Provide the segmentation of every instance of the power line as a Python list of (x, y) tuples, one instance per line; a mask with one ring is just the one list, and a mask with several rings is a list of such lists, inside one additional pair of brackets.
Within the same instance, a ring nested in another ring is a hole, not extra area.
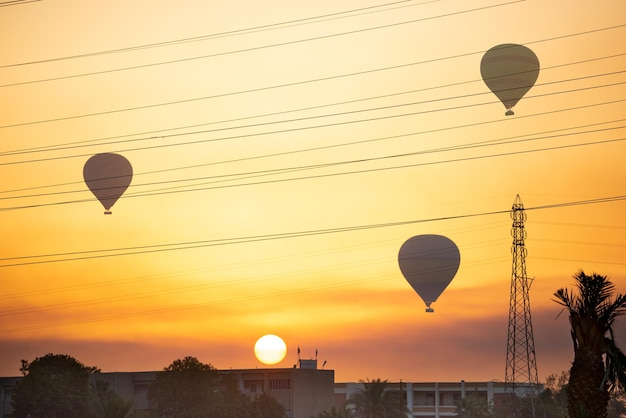
[[(330, 123), (305, 127), (293, 128), (219, 138), (205, 139), (175, 143), (152, 145), (124, 149), (117, 152), (125, 152), (172, 147), (219, 141), (230, 139), (250, 137), (262, 135), (276, 134), (344, 125), (384, 120), (393, 118), (413, 116), (436, 112), (461, 109), (493, 104), (493, 101), (485, 102), (438, 109), (435, 109), (391, 115)], [(236, 127), (222, 128), (166, 135), (160, 138), (182, 136), (196, 134), (205, 134), (228, 130), (263, 126), (281, 123), (296, 122), (327, 117), (333, 117), (351, 114), (368, 112), (442, 101), (451, 99), (443, 98), (426, 101), (392, 105), (375, 108), (338, 112), (328, 115), (322, 115), (310, 116), (283, 121), (261, 123)], [(543, 97), (608, 87), (626, 84), (626, 81), (596, 86), (586, 87), (530, 96), (527, 100)], [(89, 154), (74, 155), (53, 157), (0, 163), (0, 166), (56, 160), (89, 156)], [(488, 92), (484, 92), (455, 97), (452, 99), (463, 98), (490, 94)], [(626, 71), (619, 71), (611, 74), (622, 73)], [(133, 142), (146, 139), (137, 139)], [(549, 84), (560, 83), (558, 81)], [(130, 141), (121, 141), (125, 143)]]
[[(385, 228), (415, 224), (455, 220), (504, 214), (509, 214), (510, 209), (430, 218), (373, 224), (291, 232), (218, 239), (162, 244), (156, 244), (128, 247), (122, 247), (109, 249), (87, 250), (83, 251), (0, 258), (0, 262), (10, 262), (8, 263), (0, 264), (0, 268), (52, 263), (122, 256), (200, 248), (294, 238)], [(617, 202), (626, 200), (626, 195), (614, 196), (583, 200), (557, 203), (526, 208), (526, 210), (543, 210), (595, 204)], [(55, 258), (50, 260), (39, 260), (42, 258)]]
[[(173, 289), (152, 290), (123, 296), (113, 296), (105, 298), (100, 297), (96, 300), (87, 300), (55, 303), (38, 308), (19, 308), (1, 311), (0, 317), (23, 315), (61, 310), (70, 308), (89, 307), (116, 302), (144, 299), (149, 297), (194, 292), (211, 289), (244, 285), (248, 286), (254, 284), (276, 279), (276, 276), (267, 276), (259, 278), (248, 278), (229, 280), (184, 286), (178, 286)], [(12, 299), (20, 297), (56, 293), (63, 293), (64, 291), (91, 288), (98, 288), (110, 285), (144, 282), (150, 280), (154, 285), (154, 278), (144, 278), (139, 280), (127, 280), (101, 283), (95, 286), (74, 286), (69, 289), (56, 289), (45, 291), (37, 291), (6, 295), (0, 299)], [(323, 269), (316, 268), (314, 272), (335, 271), (351, 267), (356, 263), (343, 263), (339, 265), (328, 266)], [(360, 267), (377, 264), (388, 261), (389, 257), (385, 256), (358, 262)], [(465, 267), (489, 264), (499, 258), (492, 259), (479, 262), (464, 262)], [(301, 271), (291, 271), (282, 275), (291, 277), (303, 275), (311, 271)], [(395, 275), (386, 275), (385, 277), (395, 277)]]
[[(357, 141), (353, 142), (279, 153), (208, 163), (187, 167), (165, 169), (144, 173), (139, 173), (135, 176), (160, 173), (176, 170), (212, 165), (246, 161), (254, 159), (286, 155), (317, 150), (326, 149), (416, 135), (420, 135), (448, 130), (502, 122), (502, 119), (497, 120), (436, 129)], [(545, 135), (550, 133), (619, 122), (623, 122), (624, 118), (608, 121), (570, 127), (526, 134), (469, 144), (463, 144), (452, 147), (446, 147), (412, 153), (414, 155), (482, 147), (489, 145), (503, 145), (520, 141), (511, 141), (516, 139), (531, 136), (535, 137), (524, 141), (535, 140), (618, 129), (623, 127), (605, 128), (582, 132), (573, 132), (563, 135), (555, 135), (536, 137), (538, 135)], [(237, 173), (228, 175), (228, 177), (243, 176), (255, 177), (250, 174), (272, 174), (292, 172), (314, 168), (319, 168), (351, 163), (356, 161), (347, 161), (343, 162), (321, 164), (314, 166), (290, 167), (275, 169), (260, 173)], [(626, 99), (616, 101), (575, 107), (537, 114), (519, 116), (519, 118), (527, 118), (559, 112), (584, 109), (601, 105), (622, 102)], [(90, 201), (90, 198), (72, 201), (6, 208), (0, 210), (10, 210)], [(0, 198), (2, 200), (21, 198), (28, 198), (81, 192), (83, 191), (68, 191), (64, 192), (44, 193), (24, 196), (15, 196)], [(56, 187), (84, 183), (81, 181), (68, 183), (34, 187), (0, 192), (5, 193), (49, 187)], [(621, 141), (621, 139), (578, 144), (563, 147), (592, 145), (609, 142)], [(143, 193), (126, 193), (126, 197), (132, 196), (136, 197), (147, 195)], [(258, 182), (226, 186), (229, 187), (262, 184)], [(413, 167), (421, 164), (414, 165), (387, 167), (386, 169)], [(311, 178), (311, 177), (284, 179), (278, 181), (288, 181)], [(196, 181), (200, 178), (190, 178), (192, 179), (175, 180), (176, 182), (185, 181)], [(344, 172), (333, 175), (353, 174), (356, 172)], [(207, 190), (211, 188), (204, 188), (184, 191), (190, 191)], [(448, 163), (457, 161), (447, 160), (438, 163)], [(376, 157), (377, 160), (389, 157)], [(475, 160), (480, 157), (470, 157)], [(543, 149), (532, 151), (534, 152), (541, 151)], [(151, 195), (158, 194), (153, 191)], [(482, 156), (488, 158), (493, 156)]]
[[(537, 136), (545, 133), (537, 133), (527, 134), (493, 140), (420, 151), (343, 161), (331, 162), (305, 166), (285, 167), (259, 171), (218, 175), (218, 176), (199, 177), (161, 181), (149, 183), (137, 184), (132, 187), (136, 188), (157, 185), (205, 180), (213, 180), (209, 183), (228, 181), (230, 177), (235, 180), (240, 180), (264, 176), (289, 173), (306, 170), (326, 168), (349, 164), (362, 163), (443, 152), (456, 151), (515, 144), (578, 135), (611, 131), (626, 128), (624, 125), (614, 127), (591, 129), (591, 130), (571, 132), (558, 135), (553, 132), (573, 130), (580, 127), (571, 127), (548, 131), (552, 135)], [(9, 200), (41, 197), (80, 193), (84, 192), (84, 189), (3, 197), (0, 200)], [(624, 138), (617, 138), (559, 146), (557, 149), (622, 141)], [(126, 197), (153, 195), (168, 189), (158, 189), (150, 192), (127, 193)], [(467, 159), (488, 158), (494, 155), (489, 156), (467, 157)], [(612, 121), (608, 122), (589, 124), (593, 126), (617, 122)], [(517, 153), (534, 152), (538, 150), (524, 150)], [(277, 181), (297, 180), (302, 178), (282, 179)], [(249, 183), (233, 185), (227, 187), (250, 185)], [(344, 172), (333, 174), (338, 175), (348, 174)], [(191, 187), (186, 184), (178, 188)], [(398, 168), (398, 166), (384, 168), (389, 169)], [(82, 184), (82, 182), (76, 182), (72, 184)], [(543, 151), (554, 148), (544, 148)], [(329, 148), (334, 146), (322, 147)]]
[[(57, 151), (130, 142), (134, 142), (161, 139), (171, 136), (192, 135), (207, 131), (194, 131), (176, 134), (155, 136), (105, 142), (104, 141), (140, 135), (151, 134), (167, 131), (193, 128), (202, 126), (219, 124), (259, 118), (322, 108), (390, 97), (467, 84), (478, 82), (482, 80), (470, 80), (460, 82), (388, 94), (320, 105), (244, 117), (234, 119), (224, 120), (140, 133), (130, 134), (119, 136), (42, 147), (19, 149), (10, 151), (0, 152), (0, 157), (5, 156), (43, 152)], [(592, 58), (543, 68), (546, 70), (624, 56), (626, 53)], [(577, 77), (548, 83), (538, 84), (534, 87), (540, 87), (546, 85), (580, 80), (623, 73), (625, 71), (616, 71), (616, 72)], [(470, 96), (465, 95), (412, 103), (414, 104), (422, 104), (430, 102), (456, 99)], [(224, 96), (220, 95), (191, 99), (192, 100), (202, 100)], [(225, 95), (243, 94), (251, 91), (230, 92)], [(254, 125), (234, 126), (227, 129), (237, 129)], [(337, 76), (343, 78), (361, 73), (354, 73)], [(386, 67), (375, 71), (391, 69), (397, 67)], [(338, 115), (344, 113), (336, 113), (317, 117)], [(95, 115), (87, 114), (74, 117), (86, 117)], [(156, 106), (162, 106), (175, 103), (164, 103)], [(285, 86), (279, 85), (269, 88), (279, 88)], [(275, 121), (274, 123), (284, 123), (287, 121)], [(320, 80), (308, 80), (307, 82), (315, 82)], [(484, 92), (477, 95), (492, 93)]]
[[(0, 88), (9, 87), (74, 78), (105, 74), (122, 71), (147, 68), (155, 66), (171, 64), (233, 54), (247, 52), (274, 47), (278, 47), (297, 43), (318, 40), (326, 38), (351, 34), (364, 31), (385, 28), (386, 26), (372, 28), (342, 33), (295, 41), (245, 49), (175, 60), (107, 70), (43, 79), (0, 85)], [(626, 27), (626, 24), (595, 29), (571, 34), (570, 34), (526, 42), (527, 45), (557, 40), (594, 33)], [(484, 54), (484, 50), (436, 58), (398, 66), (390, 67), (393, 68), (399, 68), (414, 65), (430, 63), (453, 59), (466, 57), (478, 54)], [(516, 0), (511, 2), (487, 7), (495, 7), (524, 1), (526, 0)], [(413, 23), (432, 18), (426, 18), (402, 23), (402, 24)], [(371, 70), (356, 74), (363, 74), (381, 70)], [(465, 11), (470, 12), (481, 10), (481, 8)], [(450, 15), (435, 16), (438, 17), (446, 17)], [(246, 92), (258, 91), (254, 89)], [(389, 26), (395, 26), (400, 24), (393, 24)]]
[(10, 0), (8, 1), (0, 2), (0, 7), (3, 7), (14, 6), (29, 3), (43, 1), (41, 0)]
[[(490, 145), (502, 145), (514, 142), (518, 142), (520, 138), (524, 138), (532, 136), (531, 140), (536, 140), (563, 136), (567, 136), (617, 129), (622, 127), (597, 129), (592, 131), (587, 131), (583, 132), (579, 131), (570, 133), (565, 135), (557, 135), (537, 137), (537, 135), (545, 135), (563, 131), (570, 131), (576, 129), (587, 128), (602, 125), (617, 123), (626, 120), (622, 118), (613, 120), (544, 131), (531, 133), (468, 144), (464, 144), (452, 147), (446, 147), (418, 152), (414, 153), (414, 155), (456, 150), (473, 148)], [(143, 173), (136, 173), (135, 176), (160, 173), (203, 166), (246, 161), (253, 159), (281, 156), (305, 152), (353, 145), (428, 133), (436, 132), (440, 130), (437, 130), (422, 132), (416, 132), (399, 135), (362, 140), (341, 144), (336, 144), (325, 146), (305, 149), (230, 160), (208, 163), (200, 165), (165, 169)], [(82, 188), (81, 190), (47, 193), (42, 193), (20, 196), (13, 196), (0, 198), (2, 200), (39, 197), (63, 194), (83, 192)], [(0, 191), (0, 193), (10, 193), (36, 189), (58, 187), (70, 185), (83, 184), (82, 180), (68, 183), (39, 186), (34, 187), (11, 190)], [(309, 167), (294, 167), (270, 170), (273, 173), (283, 173), (311, 168)], [(198, 178), (191, 178), (173, 181), (175, 182), (200, 180)], [(252, 173), (237, 173), (228, 176), (248, 176)], [(445, 129), (455, 129), (468, 126), (466, 125), (449, 127)], [(537, 115), (529, 115), (523, 117), (531, 117)], [(169, 182), (159, 182), (159, 184), (167, 183)], [(511, 141), (517, 139), (518, 141)], [(144, 185), (134, 186), (137, 187)]]
[[(410, 168), (447, 163), (465, 162), (475, 160), (490, 158), (510, 156), (538, 152), (559, 150), (578, 147), (619, 142), (626, 140), (626, 136), (620, 138), (594, 141), (590, 142), (541, 148), (529, 150), (506, 152), (495, 154), (460, 158), (423, 163), (417, 163), (378, 168), (371, 168), (337, 173), (313, 175), (283, 179), (270, 180), (247, 183), (243, 183), (179, 190), (142, 192), (135, 194), (131, 193), (125, 198), (138, 197), (143, 197), (188, 192), (195, 192), (236, 187), (265, 185), (290, 181), (296, 181), (318, 179), (353, 174), (360, 174), (399, 169)], [(80, 201), (68, 201), (49, 204), (34, 205), (11, 208), (5, 208), (0, 210), (20, 209), (61, 204), (75, 203)], [(365, 160), (354, 160), (343, 164), (351, 164), (365, 162)], [(324, 166), (333, 166), (334, 164), (321, 165)], [(321, 168), (317, 166), (313, 168)]]
[[(152, 104), (85, 114), (25, 122), (0, 126), (0, 129), (12, 128), (31, 125), (63, 121), (88, 117), (100, 116), (124, 112), (149, 109), (159, 107), (182, 104), (243, 94), (260, 92), (275, 89), (338, 79), (357, 76), (394, 69), (398, 69), (440, 60), (442, 59), (434, 59), (380, 68), (313, 79), (257, 88), (193, 98), (161, 103)], [(449, 59), (463, 57), (477, 53), (466, 53), (448, 57), (443, 59)], [(626, 55), (626, 54), (619, 54), (611, 57)], [(618, 71), (617, 73), (622, 73), (625, 71)], [(414, 90), (418, 92), (424, 90)], [(581, 63), (577, 61), (575, 64)], [(469, 81), (474, 82), (479, 80)], [(588, 62), (586, 60), (581, 62)], [(433, 89), (432, 87), (427, 89)]]
[[(260, 46), (206, 55), (140, 65), (119, 68), (65, 76), (0, 85), (0, 87), (9, 87), (74, 78), (113, 73), (123, 71), (148, 68), (156, 66), (173, 64), (217, 57), (261, 50), (332, 38), (383, 29), (435, 19), (453, 16), (466, 13), (470, 13), (518, 3), (526, 0), (514, 0), (504, 3), (487, 6), (423, 18), (366, 28), (302, 39)], [(584, 32), (589, 33), (626, 26), (623, 25)], [(441, 58), (431, 61), (438, 61), (451, 58)], [(476, 54), (476, 53), (465, 54), (460, 56)], [(560, 37), (552, 39), (559, 39)]]
[[(88, 281), (87, 283), (77, 284), (67, 286), (36, 290), (31, 290), (14, 293), (0, 295), (0, 300), (5, 300), (24, 297), (46, 295), (123, 285), (136, 285), (140, 283), (149, 282), (153, 284), (157, 280), (161, 279), (166, 280), (170, 280), (178, 277), (201, 273), (204, 277), (208, 274), (215, 274), (216, 271), (227, 270), (239, 266), (238, 262), (231, 264), (223, 264), (218, 267), (205, 268), (171, 272), (132, 278), (109, 280), (97, 282)], [(388, 238), (372, 242), (353, 244), (331, 249), (326, 248), (306, 251), (298, 253), (298, 259), (305, 257), (317, 257), (330, 253), (337, 254), (337, 252), (351, 252), (365, 248), (379, 247), (385, 245), (396, 242), (396, 238)], [(240, 284), (249, 283), (251, 279), (229, 279), (211, 283), (210, 287), (222, 287), (234, 284)], [(283, 256), (275, 256), (270, 258), (265, 258), (261, 261), (251, 262), (245, 263), (249, 267), (277, 262), (277, 260), (284, 261), (290, 259)], [(473, 227), (470, 231), (482, 230), (486, 229), (483, 223), (479, 228)], [(333, 264), (332, 270), (337, 270), (337, 264)], [(340, 265), (342, 268), (351, 263), (343, 263)], [(262, 281), (267, 280), (258, 278), (251, 281)], [(291, 271), (288, 273), (290, 277), (295, 273)], [(498, 222), (491, 222), (490, 225), (499, 224)], [(315, 267), (315, 271), (320, 271), (318, 267)], [(463, 228), (460, 230), (468, 230), (468, 228)], [(462, 234), (468, 232), (459, 232)]]
[[(433, 162), (408, 164), (377, 168), (372, 168), (327, 174), (312, 175), (300, 177), (296, 177), (236, 184), (189, 188), (182, 190), (165, 190), (136, 193), (130, 193), (121, 198), (145, 197), (152, 196), (203, 191), (236, 187), (255, 186), (294, 181), (308, 180), (332, 177), (346, 175), (370, 173), (395, 169), (413, 168), (421, 166), (426, 166), (447, 163), (465, 162), (475, 160), (490, 158), (510, 156), (537, 152), (558, 150), (570, 148), (611, 143), (626, 141), (626, 137), (613, 139), (599, 140), (590, 142), (541, 148), (529, 150), (506, 152), (496, 154), (477, 156), (437, 161)], [(26, 205), (6, 208), (0, 208), (0, 211), (24, 209), (92, 201), (92, 199), (83, 199), (79, 200)], [(358, 163), (365, 162), (358, 160), (344, 163)], [(324, 166), (333, 166), (333, 164), (327, 164)], [(293, 170), (303, 170), (303, 168)]]
[(133, 317), (152, 315), (204, 307), (236, 303), (240, 303), (246, 301), (262, 299), (279, 296), (283, 297), (301, 293), (306, 293), (317, 292), (330, 289), (352, 286), (357, 284), (362, 285), (369, 282), (377, 282), (382, 281), (397, 277), (394, 275), (388, 275), (384, 276), (378, 276), (372, 279), (365, 279), (361, 278), (354, 280), (331, 284), (327, 284), (320, 286), (308, 286), (305, 288), (287, 291), (262, 294), (258, 294), (254, 296), (245, 296), (226, 299), (217, 302), (205, 303), (207, 302), (189, 304), (166, 308), (162, 308), (132, 313), (122, 313), (98, 317), (84, 318), (53, 323), (43, 324), (28, 326), (21, 326), (18, 328), (0, 330), (0, 334), (6, 334), (55, 327), (105, 321)]
[[(133, 289), (146, 287), (136, 285), (149, 281), (152, 286), (159, 280), (173, 280), (177, 277), (187, 276), (191, 274), (214, 275), (218, 271), (230, 269), (239, 265), (239, 263), (223, 264), (218, 267), (186, 270), (131, 278), (111, 280), (96, 282), (89, 281), (84, 283), (52, 288), (25, 291), (0, 295), (0, 300), (7, 300), (19, 298), (64, 293), (75, 291), (83, 291), (123, 285), (132, 285)], [(352, 252), (366, 248), (378, 247), (397, 243), (397, 238), (387, 236), (386, 239), (373, 242), (354, 244), (331, 249), (326, 247), (322, 250), (317, 249), (312, 251), (298, 252), (298, 259), (316, 257), (331, 253), (335, 255), (339, 252)], [(262, 282), (278, 278), (274, 275), (269, 277), (255, 278), (229, 279), (200, 285), (203, 288), (214, 288)], [(307, 274), (312, 271), (319, 273), (323, 271), (335, 271), (353, 266), (352, 262), (344, 262), (339, 265), (335, 263), (331, 266), (325, 265), (323, 270), (317, 266), (306, 271), (299, 270), (295, 271), (291, 270), (283, 277)], [(455, 229), (457, 236), (486, 229), (485, 224), (492, 228), (495, 224), (500, 226), (501, 222), (491, 222), (489, 223), (481, 223), (480, 227)], [(269, 259), (265, 258), (260, 261), (245, 263), (249, 268), (260, 264), (264, 265), (278, 261), (284, 261), (290, 259), (282, 256), (276, 256)], [(467, 250), (501, 244), (503, 240), (492, 240), (475, 245), (465, 246)], [(369, 258), (365, 264), (377, 264), (382, 260), (388, 260), (388, 256), (373, 259)], [(486, 259), (479, 263), (466, 261), (464, 265), (466, 269), (469, 265), (488, 264), (491, 259)], [(9, 312), (27, 313), (28, 308), (1, 312), (0, 316)], [(186, 291), (190, 288), (197, 288), (197, 285), (182, 288), (177, 286), (174, 292)], [(363, 265), (364, 261), (359, 261), (359, 266)], [(68, 306), (66, 302), (63, 306)]]
[[(173, 289), (152, 290), (125, 296), (113, 296), (106, 298), (99, 298), (97, 302), (89, 301), (82, 301), (64, 302), (48, 305), (43, 308), (34, 308), (30, 307), (5, 310), (0, 313), (0, 317), (5, 316), (21, 315), (36, 312), (42, 312), (81, 306), (91, 306), (99, 304), (129, 300), (135, 300), (160, 295), (169, 295), (177, 293), (186, 293), (193, 291), (221, 288), (242, 285), (250, 285), (256, 283), (266, 282), (277, 278), (276, 275), (268, 277), (233, 279), (224, 280), (186, 286), (178, 286)], [(138, 280), (125, 280), (101, 283), (97, 286), (74, 286), (73, 290), (105, 287), (118, 284), (139, 283), (149, 281), (154, 285), (154, 279), (150, 278), (145, 278)], [(55, 291), (43, 292), (34, 291), (23, 294), (15, 294), (2, 297), (0, 299), (11, 299), (19, 297), (55, 293), (64, 293), (64, 290), (53, 290)], [(323, 271), (336, 271), (354, 266), (354, 263), (346, 262), (348, 263), (335, 264), (331, 266), (327, 266), (323, 269), (315, 268), (315, 272), (319, 273)], [(358, 263), (362, 266), (377, 264), (388, 259), (388, 257), (384, 256)], [(282, 274), (286, 276), (292, 277), (305, 274), (302, 270)], [(310, 268), (307, 272), (311, 272)]]
[[(10, 316), (47, 312), (80, 307), (90, 307), (117, 302), (134, 300), (157, 296), (193, 292), (227, 286), (244, 284), (248, 285), (273, 279), (273, 277), (261, 277), (263, 278), (229, 280), (179, 287), (154, 291), (149, 291), (121, 296), (115, 296), (93, 300), (86, 300), (52, 304), (39, 308), (19, 308), (3, 311), (0, 315), (5, 317)], [(79, 285), (69, 287), (25, 292), (1, 296), (0, 299), (11, 299), (19, 297), (57, 293), (80, 289), (105, 287), (113, 285), (144, 282), (149, 280), (153, 283), (158, 277), (119, 280)], [(33, 329), (45, 328), (53, 326), (72, 325), (72, 322), (52, 323), (33, 325)], [(129, 317), (134, 317), (142, 315), (162, 313), (163, 312), (151, 310), (131, 313), (124, 312)], [(119, 318), (115, 317), (83, 318), (77, 321), (99, 322)], [(328, 289), (328, 284), (320, 287), (294, 290), (288, 292), (307, 292)], [(234, 300), (230, 299), (228, 301), (208, 302), (203, 306), (211, 306), (222, 303), (241, 303), (242, 299)], [(168, 308), (164, 309), (191, 309), (198, 306), (194, 304)], [(623, 265), (624, 263), (603, 262), (585, 260), (586, 263)], [(581, 260), (569, 260), (540, 257), (534, 258), (570, 262)], [(333, 288), (353, 284), (341, 282), (329, 286)], [(358, 283), (362, 284), (377, 281), (359, 278)], [(367, 264), (378, 263), (387, 257), (374, 260), (368, 260)], [(396, 275), (377, 276), (381, 280), (386, 280)], [(472, 265), (484, 265), (484, 262), (478, 263)], [(290, 272), (288, 276), (293, 277), (294, 272)], [(297, 276), (305, 272), (295, 272)], [(23, 330), (15, 328), (12, 332)], [(332, 266), (333, 270), (337, 270), (337, 266)], [(277, 295), (266, 295), (273, 298)], [(466, 269), (469, 263), (464, 263)], [(250, 297), (243, 297), (244, 301)], [(606, 245), (601, 243), (595, 243), (599, 245)], [(498, 260), (505, 258), (500, 258), (489, 261)], [(345, 268), (345, 264), (339, 268)], [(588, 244), (582, 242), (578, 244)]]
[[(82, 58), (120, 53), (180, 44), (201, 41), (229, 36), (254, 33), (264, 30), (275, 29), (285, 27), (288, 25), (310, 23), (319, 23), (320, 19), (333, 18), (346, 14), (354, 14), (351, 16), (346, 16), (342, 18), (354, 17), (363, 14), (358, 12), (370, 11), (369, 13), (389, 11), (394, 9), (388, 9), (372, 11), (374, 9), (398, 5), (403, 3), (412, 2), (412, 0), (402, 0), (388, 3), (338, 12), (298, 19), (246, 28), (233, 30), (211, 34), (146, 44), (127, 47), (59, 57), (4, 65), (0, 65), (0, 69), (37, 64), (48, 63)], [(440, 0), (431, 0), (420, 3), (409, 5), (403, 7), (409, 7), (421, 5), (439, 1)], [(26, 0), (16, 0), (6, 3), (19, 2), (23, 2)], [(42, 1), (40, 0), (29, 0), (32, 1)]]
[[(9, 151), (0, 152), (0, 156), (16, 155), (26, 153), (30, 154), (40, 152), (57, 151), (62, 150), (114, 144), (119, 143), (160, 139), (168, 137), (168, 135), (153, 136), (120, 141), (101, 142), (140, 135), (154, 134), (168, 131), (186, 129), (218, 124), (236, 122), (245, 120), (311, 110), (384, 98), (468, 84), (483, 81), (478, 79), (464, 81), (393, 93), (319, 105), (308, 107), (255, 115), (231, 119), (150, 131), (95, 139), (48, 146), (34, 147)], [(543, 71), (574, 65), (619, 57), (626, 55), (626, 53), (592, 58), (542, 68)], [(605, 73), (548, 83), (537, 84), (536, 87), (561, 82), (578, 80), (607, 75), (615, 73)], [(174, 135), (190, 135), (198, 133), (198, 130)], [(250, 91), (225, 93), (229, 95), (243, 94)], [(386, 67), (372, 71), (392, 69), (397, 67)], [(343, 76), (357, 75), (361, 73), (343, 74)], [(284, 85), (278, 85), (271, 88), (280, 88)], [(310, 80), (304, 82), (314, 82), (319, 80)], [(483, 94), (491, 94), (487, 92)]]
[(550, 257), (532, 257), (530, 258), (537, 259), (555, 261), (574, 263), (583, 264), (604, 264), (611, 265), (626, 266), (626, 262), (614, 261), (606, 261), (590, 260), (574, 259), (570, 259)]

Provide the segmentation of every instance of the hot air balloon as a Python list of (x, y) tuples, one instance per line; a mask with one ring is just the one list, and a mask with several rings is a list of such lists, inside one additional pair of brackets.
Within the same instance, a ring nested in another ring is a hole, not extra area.
[(483, 79), (488, 88), (494, 93), (507, 109), (505, 115), (509, 116), (515, 113), (511, 110), (517, 103), (533, 86), (539, 75), (539, 61), (534, 52), (525, 46), (514, 44), (502, 44), (489, 49), (484, 55), (481, 61), (480, 71)]
[(93, 156), (88, 159), (84, 166), (83, 173), (84, 180), (90, 190), (105, 208), (105, 214), (111, 214), (110, 209), (127, 189), (131, 182), (133, 173), (132, 167), (129, 161), (124, 157), (118, 154), (112, 153), (101, 153)]
[(435, 302), (454, 277), (459, 267), (460, 261), (460, 252), (455, 243), (448, 238), (440, 235), (427, 234), (415, 236), (409, 239), (401, 246), (398, 256), (398, 261), (400, 269), (405, 278), (426, 304), (426, 312), (432, 313), (431, 303)]

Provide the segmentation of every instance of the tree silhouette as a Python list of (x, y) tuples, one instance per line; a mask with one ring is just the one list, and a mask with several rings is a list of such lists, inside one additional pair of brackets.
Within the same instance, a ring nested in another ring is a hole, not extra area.
[(618, 294), (612, 297), (615, 287), (613, 283), (604, 276), (594, 273), (589, 277), (582, 270), (574, 276), (577, 292), (571, 292), (564, 288), (557, 290), (554, 295), (556, 302), (569, 311), (569, 319), (574, 350), (574, 360), (571, 367), (569, 382), (567, 386), (567, 405), (570, 418), (606, 418), (610, 393), (626, 386), (626, 376), (625, 371), (626, 357), (616, 345), (613, 334), (613, 326), (615, 319), (626, 312), (626, 295)]
[(250, 415), (251, 418), (283, 418), (285, 415), (285, 409), (276, 399), (265, 393), (264, 393), (254, 398), (252, 402), (252, 412)]
[(354, 406), (355, 416), (359, 418), (406, 418), (408, 410), (400, 392), (389, 389), (387, 380), (382, 381), (379, 379), (369, 380), (359, 382), (364, 386), (351, 396), (349, 402)]
[(150, 385), (147, 396), (152, 414), (158, 417), (204, 417), (213, 416), (219, 408), (217, 385), (219, 376), (217, 370), (209, 364), (202, 363), (194, 357), (188, 357), (176, 360), (157, 375), (154, 382)]
[(341, 406), (343, 407), (337, 408), (334, 405), (330, 410), (326, 410), (318, 414), (317, 418), (352, 418), (355, 416), (353, 410), (346, 405)]
[(41, 418), (83, 418), (91, 415), (91, 394), (89, 386), (89, 374), (100, 371), (96, 368), (84, 365), (69, 355), (48, 354), (42, 357), (37, 358), (30, 363), (23, 359), (20, 370), (24, 377), (19, 383), (13, 394), (11, 402), (14, 410), (13, 417), (18, 418), (36, 417)]

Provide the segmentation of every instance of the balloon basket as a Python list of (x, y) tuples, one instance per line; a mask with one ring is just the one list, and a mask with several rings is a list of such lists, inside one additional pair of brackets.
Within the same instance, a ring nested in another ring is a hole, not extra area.
[(514, 112), (510, 109), (506, 111), (505, 114), (506, 116), (510, 116), (514, 115)]
[(429, 307), (425, 309), (425, 312), (428, 313), (434, 313), (434, 309)]
[(113, 213), (110, 211), (105, 211), (104, 214), (106, 215), (110, 215)]

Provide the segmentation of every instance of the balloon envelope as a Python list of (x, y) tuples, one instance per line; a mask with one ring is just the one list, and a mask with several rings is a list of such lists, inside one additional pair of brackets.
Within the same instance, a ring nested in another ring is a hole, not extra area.
[(405, 278), (423, 300), (427, 307), (426, 312), (435, 312), (430, 306), (441, 294), (455, 276), (460, 264), (460, 252), (455, 243), (446, 237), (439, 235), (419, 235), (411, 238), (404, 243), (399, 250), (398, 261), (400, 269)]
[(512, 107), (528, 92), (538, 78), (539, 72), (539, 61), (534, 52), (525, 46), (514, 44), (501, 44), (492, 48), (485, 53), (481, 61), (481, 75), (485, 83), (504, 105), (507, 110), (506, 115), (513, 115)]
[(124, 157), (118, 154), (112, 153), (101, 153), (90, 157), (84, 166), (83, 173), (84, 180), (90, 190), (106, 209), (105, 214), (110, 214), (110, 209), (126, 190), (131, 183), (133, 172), (130, 162)]

